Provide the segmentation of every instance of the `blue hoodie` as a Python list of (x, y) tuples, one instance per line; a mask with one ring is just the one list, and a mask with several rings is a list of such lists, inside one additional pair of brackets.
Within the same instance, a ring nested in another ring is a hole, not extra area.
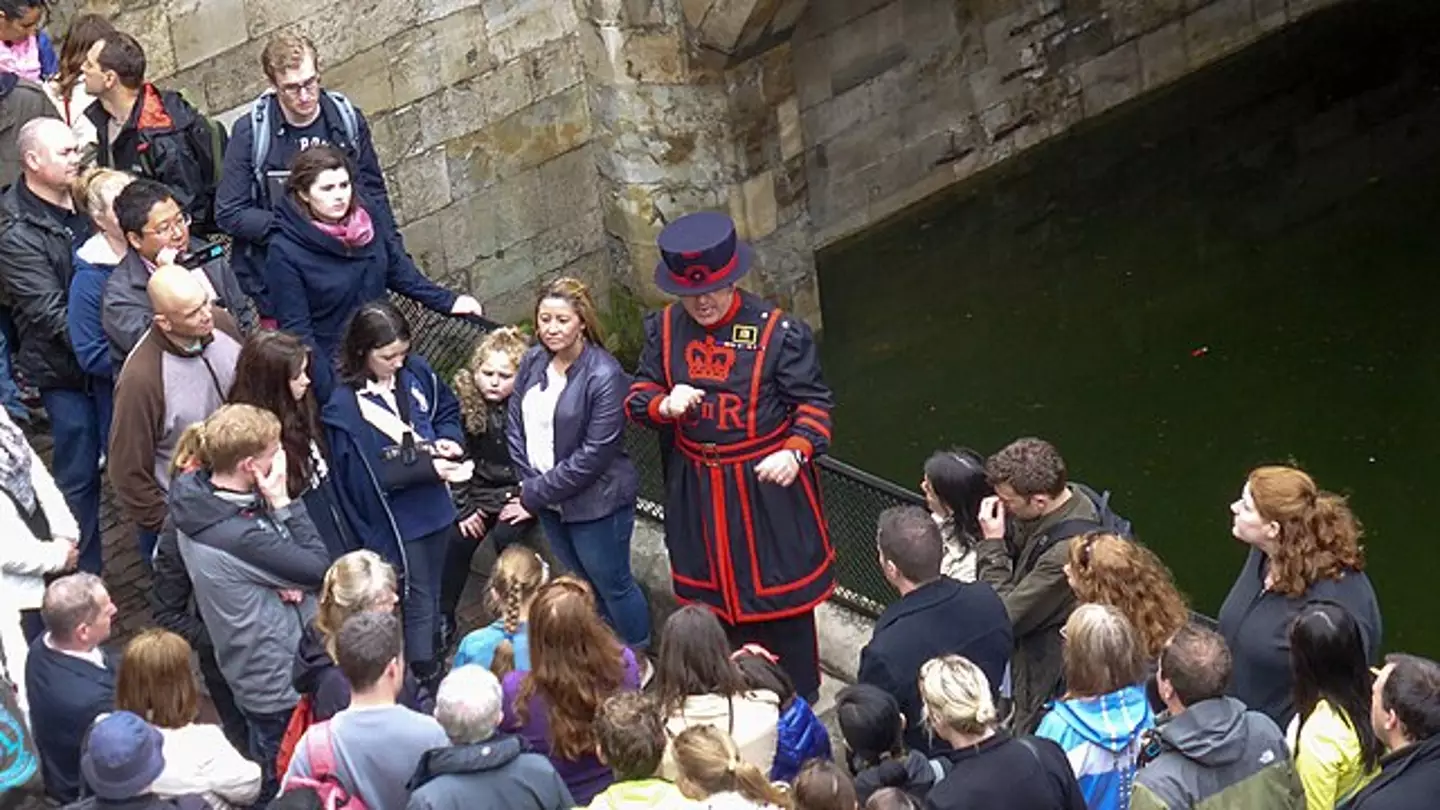
[(1143, 685), (1135, 685), (1095, 698), (1081, 698), (1058, 701), (1040, 723), (1035, 735), (1057, 742), (1065, 752), (1090, 810), (1128, 810), (1136, 770), (1135, 761), (1142, 746), (1141, 734), (1155, 725)]

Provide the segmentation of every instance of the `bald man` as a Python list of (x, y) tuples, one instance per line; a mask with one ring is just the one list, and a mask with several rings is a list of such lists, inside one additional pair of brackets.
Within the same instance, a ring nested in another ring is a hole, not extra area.
[(241, 341), (236, 323), (226, 312), (213, 306), (207, 289), (188, 269), (164, 264), (154, 271), (146, 288), (155, 314), (151, 325), (124, 364), (116, 383), (108, 468), (113, 488), (126, 517), (136, 523), (142, 554), (148, 565), (165, 516), (170, 463), (177, 441), (186, 428), (205, 419), (225, 401), (232, 385)]
[[(68, 191), (81, 166), (78, 147), (72, 130), (56, 118), (35, 118), (21, 127), (17, 140), (22, 166), (21, 177), (0, 196), (0, 304), (11, 309), (19, 343), (14, 355), (16, 368), (38, 390), (53, 427), (54, 450), (53, 474), (79, 527), (79, 553), (79, 568), (97, 574), (101, 568), (101, 553), (98, 516), (100, 496), (100, 407), (76, 358), (68, 336), (67, 309), (74, 246), (90, 236), (91, 222), (75, 210)], [(47, 516), (52, 527), (57, 525), (56, 516)], [(40, 628), (32, 623), (32, 634)]]

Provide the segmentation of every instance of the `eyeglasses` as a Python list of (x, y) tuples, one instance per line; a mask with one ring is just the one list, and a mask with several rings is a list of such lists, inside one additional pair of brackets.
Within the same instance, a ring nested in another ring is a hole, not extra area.
[(146, 228), (145, 232), (158, 236), (177, 235), (182, 235), (184, 229), (191, 225), (193, 218), (189, 213), (181, 213), (178, 217), (172, 218), (152, 228)]
[(293, 97), (299, 97), (303, 95), (313, 95), (318, 91), (320, 82), (320, 77), (316, 75), (300, 82), (288, 83), (279, 85), (279, 89), (288, 96)]

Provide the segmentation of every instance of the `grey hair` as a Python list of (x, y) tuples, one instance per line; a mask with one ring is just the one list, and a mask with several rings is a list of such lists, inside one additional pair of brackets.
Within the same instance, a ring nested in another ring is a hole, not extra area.
[(497, 678), (489, 669), (478, 665), (466, 665), (450, 671), (437, 689), (435, 717), (454, 744), (463, 745), (481, 742), (492, 737), (501, 722), (503, 713), (502, 688)]
[(17, 149), (22, 159), (26, 153), (39, 151), (41, 147), (49, 144), (53, 135), (61, 132), (70, 133), (71, 129), (58, 118), (40, 117), (26, 122), (19, 130), (16, 141)]
[(81, 625), (95, 621), (100, 614), (99, 597), (107, 592), (100, 577), (87, 572), (80, 572), (58, 578), (49, 584), (44, 592), (41, 610), (42, 619), (47, 632), (59, 640), (70, 641)]

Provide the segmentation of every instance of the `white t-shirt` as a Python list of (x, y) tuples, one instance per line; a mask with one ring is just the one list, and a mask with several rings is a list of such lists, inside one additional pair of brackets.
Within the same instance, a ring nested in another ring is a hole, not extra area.
[(556, 406), (567, 381), (566, 375), (556, 371), (552, 365), (546, 365), (546, 384), (533, 386), (526, 392), (522, 401), (522, 413), (526, 439), (526, 451), (530, 467), (542, 474), (554, 468), (556, 463), (554, 426)]

